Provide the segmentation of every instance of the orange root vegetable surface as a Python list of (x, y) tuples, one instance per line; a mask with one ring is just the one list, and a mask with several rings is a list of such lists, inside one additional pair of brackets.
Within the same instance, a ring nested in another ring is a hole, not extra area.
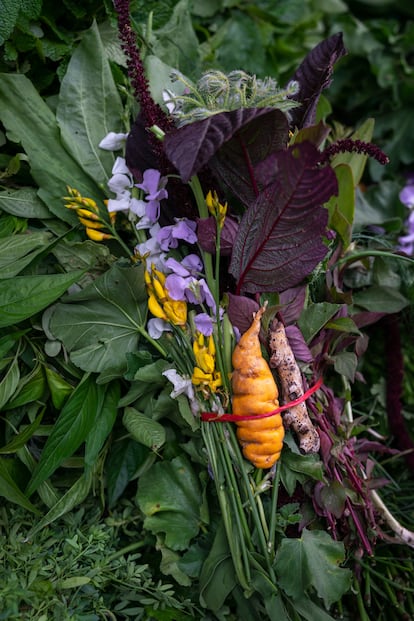
[[(248, 330), (242, 335), (234, 350), (232, 357), (233, 370), (232, 377), (232, 413), (237, 416), (255, 416), (270, 412), (279, 406), (277, 386), (269, 366), (262, 355), (259, 338), (262, 316), (266, 307), (262, 307), (255, 315), (252, 323)], [(277, 414), (266, 418), (236, 422), (237, 428), (237, 437), (242, 449), (244, 457), (258, 468), (268, 469), (279, 459), (283, 444), (284, 430), (281, 415)]]

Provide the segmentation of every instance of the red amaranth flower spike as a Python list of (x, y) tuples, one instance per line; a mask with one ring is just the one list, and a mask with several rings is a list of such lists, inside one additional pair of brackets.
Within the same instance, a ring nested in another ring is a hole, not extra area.
[(351, 153), (351, 152), (363, 154), (370, 156), (377, 160), (380, 164), (384, 165), (389, 162), (388, 156), (376, 145), (372, 143), (359, 140), (347, 139), (341, 139), (330, 145), (322, 152), (321, 156), (320, 163), (325, 163), (331, 159), (334, 155), (345, 152)]
[[(166, 133), (172, 128), (172, 122), (157, 103), (153, 99), (150, 92), (149, 83), (145, 73), (145, 70), (136, 41), (136, 36), (131, 26), (130, 19), (129, 0), (114, 0), (114, 6), (118, 16), (118, 27), (121, 43), (121, 47), (126, 56), (128, 74), (137, 100), (140, 105), (140, 111), (144, 121), (145, 126), (149, 128), (156, 125)], [(150, 139), (155, 152), (160, 158), (162, 151), (161, 143), (156, 137), (151, 134)]]

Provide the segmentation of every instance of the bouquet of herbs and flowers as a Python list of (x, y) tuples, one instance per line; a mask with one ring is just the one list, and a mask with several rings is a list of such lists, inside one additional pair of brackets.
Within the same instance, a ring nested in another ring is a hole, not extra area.
[[(133, 125), (123, 132), (109, 126), (99, 145), (102, 157), (113, 151), (116, 156), (103, 200), (89, 193), (90, 181), (67, 186), (64, 219), (95, 254), (95, 271), (82, 269), (65, 278), (59, 295), (71, 284), (71, 293), (44, 312), (47, 356), (63, 355), (85, 373), (76, 389), (78, 402), (94, 404), (96, 413), (78, 429), (67, 455), (55, 453), (63, 435), (72, 434), (68, 406), (47, 442), (26, 490), (28, 497), (42, 485), (61, 461), (85, 439), (85, 474), (64, 511), (90, 490), (94, 465), (122, 407), (122, 422), (140, 453), (130, 452), (138, 485), (137, 502), (161, 559), (161, 570), (186, 588), (197, 578), (202, 606), (218, 615), (231, 596), (240, 618), (329, 620), (335, 604), (348, 592), (364, 555), (369, 555), (390, 528), (398, 540), (413, 545), (412, 535), (394, 519), (374, 488), (385, 482), (375, 477), (371, 453), (393, 452), (365, 422), (353, 417), (350, 384), (361, 378), (357, 365), (368, 344), (362, 329), (388, 312), (363, 290), (352, 292), (350, 273), (374, 257), (391, 256), (387, 250), (359, 247), (352, 241), (355, 195), (368, 156), (385, 165), (388, 158), (370, 141), (373, 123), (369, 120), (351, 135), (336, 135), (323, 119), (320, 97), (331, 81), (334, 65), (345, 53), (340, 33), (317, 44), (285, 86), (236, 70), (226, 74), (218, 70), (207, 71), (195, 82), (174, 70), (160, 100), (155, 102), (129, 20), (128, 3), (118, 0), (119, 29), (131, 86), (140, 109)], [(118, 498), (127, 484), (111, 481), (111, 467), (117, 462), (109, 457), (108, 477), (112, 498)], [(65, 261), (67, 231), (55, 228), (60, 240), (55, 253)], [(393, 292), (393, 309), (407, 304), (402, 295)], [(131, 450), (120, 437), (121, 453)]]

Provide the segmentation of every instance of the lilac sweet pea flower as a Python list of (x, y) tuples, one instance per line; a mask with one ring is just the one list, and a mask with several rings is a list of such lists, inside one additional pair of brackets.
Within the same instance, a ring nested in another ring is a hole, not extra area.
[(194, 323), (197, 330), (205, 336), (211, 336), (213, 332), (213, 320), (208, 314), (204, 313), (200, 313), (194, 317)]
[(165, 254), (162, 250), (157, 240), (156, 236), (161, 227), (157, 224), (154, 224), (149, 231), (150, 235), (149, 239), (145, 242), (138, 244), (135, 248), (136, 254), (141, 257), (145, 257), (147, 269), (150, 270), (153, 264), (158, 270), (165, 272)]
[(191, 244), (196, 243), (197, 239), (195, 231), (197, 226), (195, 222), (185, 218), (180, 218), (182, 219), (175, 218), (175, 224), (173, 225), (163, 227), (158, 233), (157, 238), (163, 251), (166, 251), (171, 248), (177, 248), (179, 239), (183, 240)]
[(399, 244), (398, 249), (409, 255), (414, 255), (414, 183), (414, 179), (410, 178), (407, 185), (402, 190), (399, 195), (401, 202), (408, 207), (411, 211), (409, 216), (405, 223), (407, 234), (398, 238)]
[(137, 188), (142, 189), (146, 194), (145, 203), (145, 215), (150, 222), (154, 223), (158, 221), (160, 214), (160, 201), (164, 199), (168, 198), (168, 193), (165, 187), (167, 183), (167, 177), (161, 177), (160, 171), (153, 169), (147, 169), (143, 174), (143, 179), (142, 183), (136, 185)]

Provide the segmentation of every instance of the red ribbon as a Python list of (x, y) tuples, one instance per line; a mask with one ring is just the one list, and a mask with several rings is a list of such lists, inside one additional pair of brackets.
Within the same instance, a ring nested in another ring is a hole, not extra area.
[(310, 388), (300, 397), (269, 412), (263, 414), (242, 416), (231, 414), (220, 414), (212, 412), (201, 412), (201, 419), (206, 422), (230, 422), (256, 420), (266, 418), (274, 415), (298, 405), (306, 400), (319, 389), (323, 382), (323, 378), (321, 376), (314, 385)]

